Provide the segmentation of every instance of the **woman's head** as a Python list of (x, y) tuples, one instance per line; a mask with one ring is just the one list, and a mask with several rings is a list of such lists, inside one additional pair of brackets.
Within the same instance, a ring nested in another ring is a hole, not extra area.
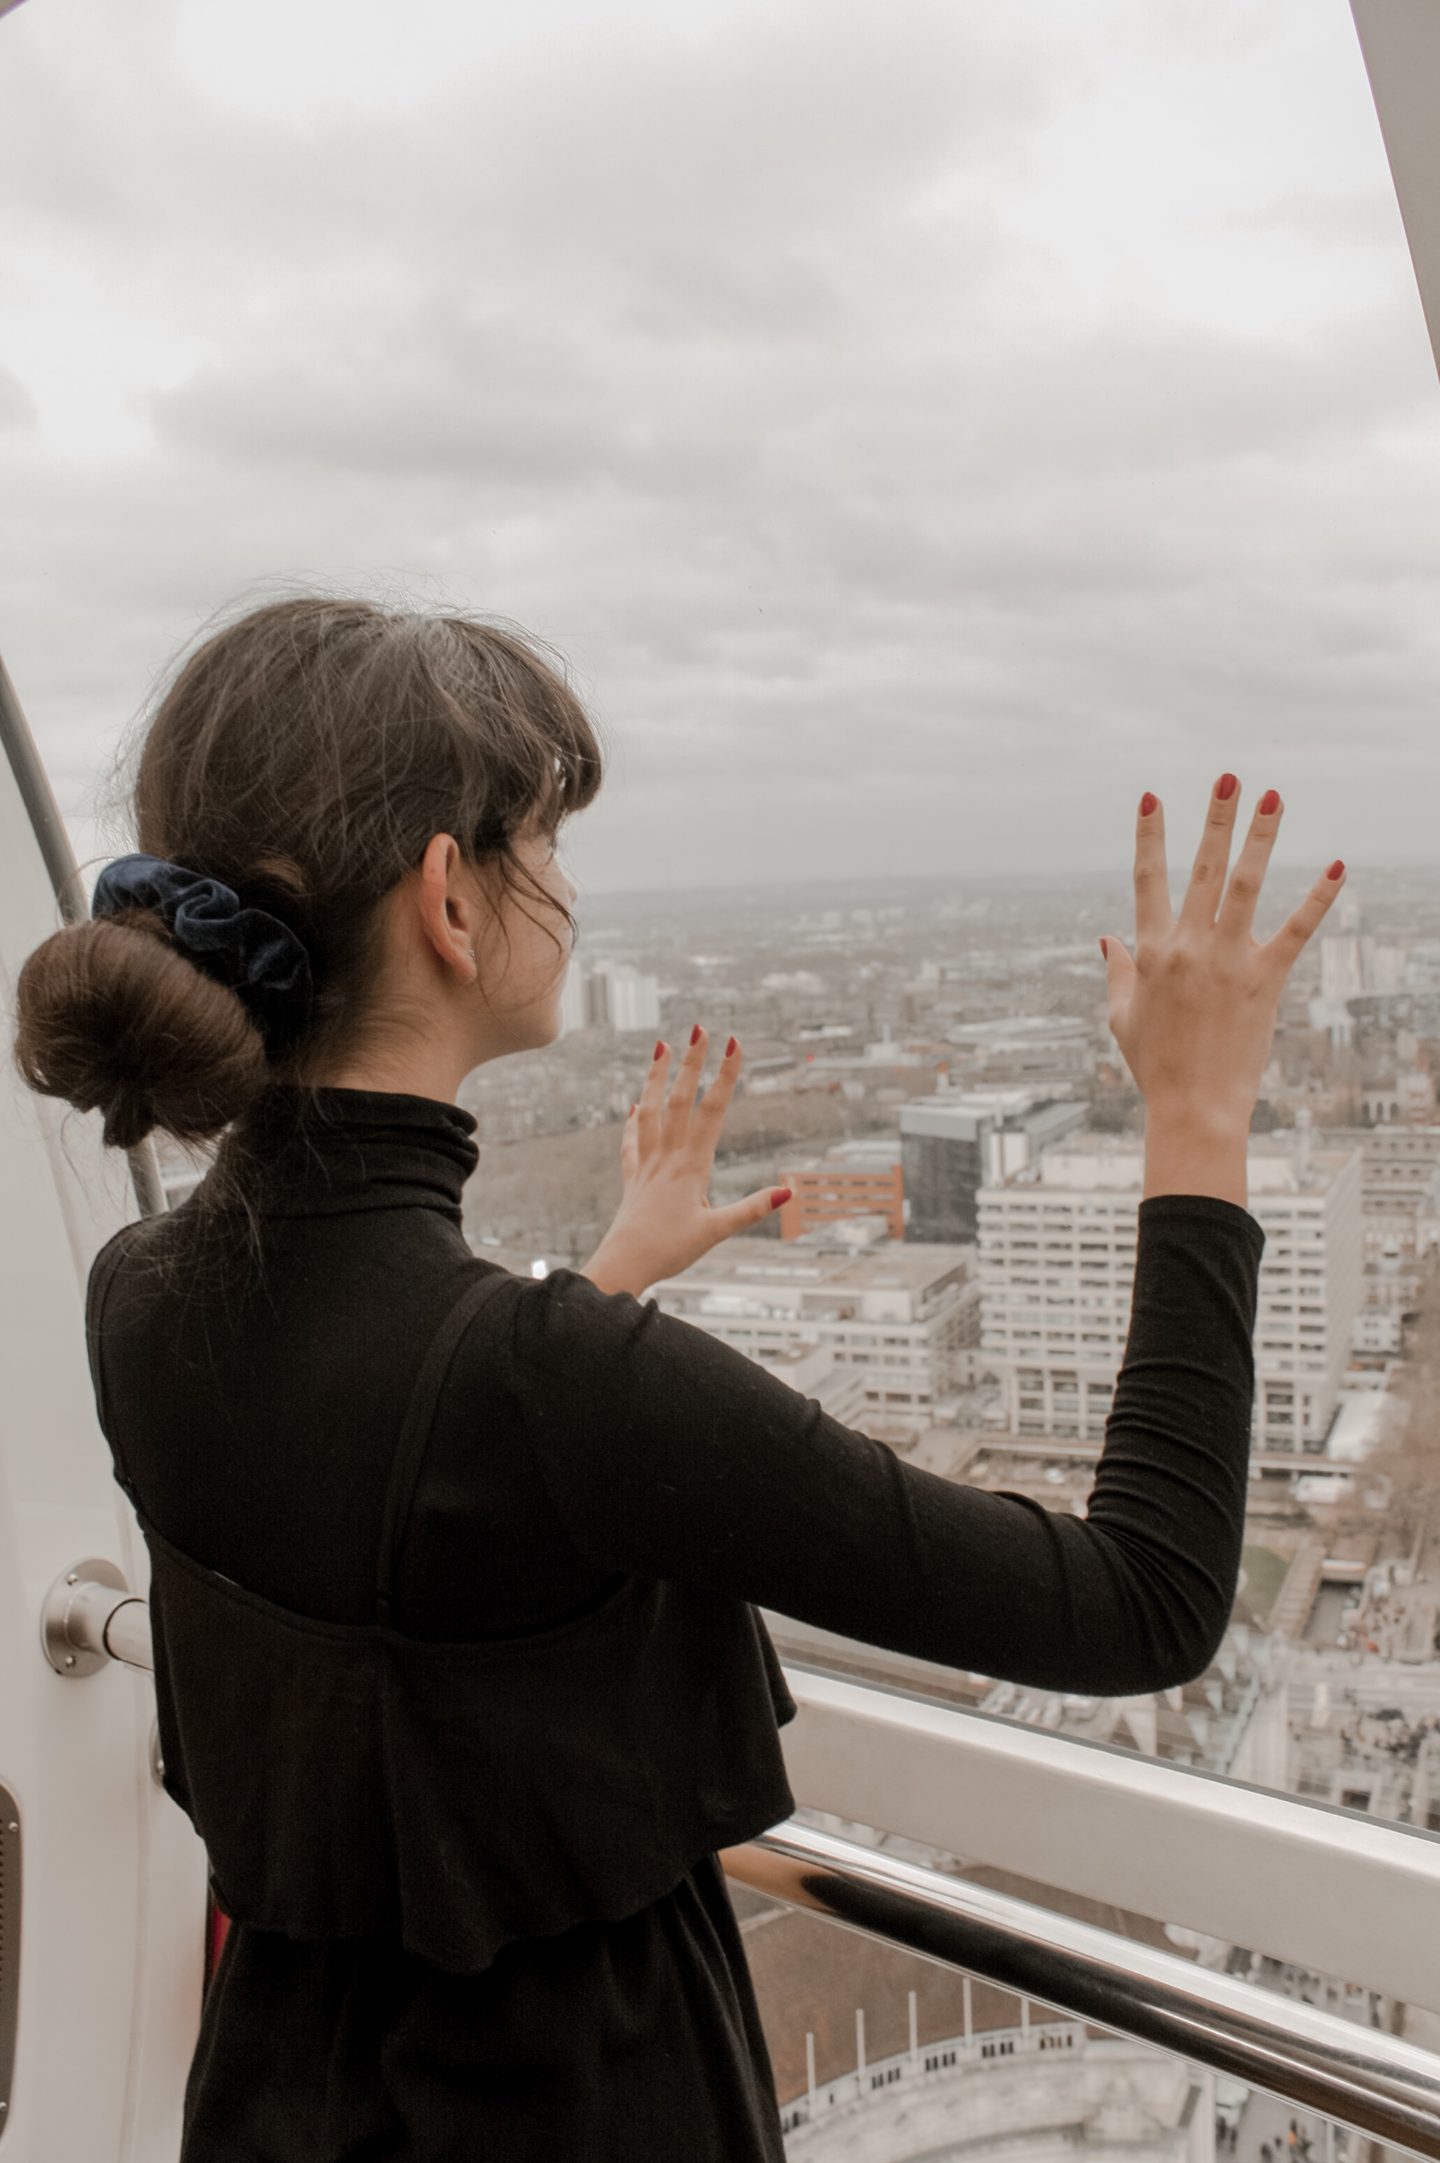
[(554, 1038), (557, 999), (574, 935), (573, 887), (552, 854), (562, 822), (593, 800), (604, 774), (600, 743), (580, 703), (532, 639), (461, 616), (395, 610), (362, 600), (307, 595), (263, 604), (206, 637), (176, 671), (143, 731), (133, 784), (121, 751), (138, 850), (221, 881), (295, 930), (311, 955), (316, 989), (308, 1027), (281, 1053), (272, 1053), (240, 997), (188, 960), (157, 911), (126, 909), (57, 931), (28, 957), (17, 982), (15, 1062), (29, 1087), (104, 1114), (106, 1143), (131, 1147), (157, 1128), (189, 1142), (217, 1134), (245, 1111), (267, 1082), (416, 1088), (416, 1073), (435, 1077), (426, 1094), (485, 1060)]

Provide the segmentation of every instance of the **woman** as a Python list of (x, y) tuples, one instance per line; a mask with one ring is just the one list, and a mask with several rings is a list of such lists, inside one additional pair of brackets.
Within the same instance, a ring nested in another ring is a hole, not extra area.
[(1243, 1536), (1261, 1228), (1246, 1208), (1246, 1139), (1286, 974), (1339, 891), (1338, 864), (1264, 947), (1250, 930), (1280, 811), (1264, 797), (1221, 901), (1238, 798), (1233, 775), (1216, 785), (1183, 912), (1171, 921), (1160, 807), (1143, 798), (1136, 841), (1137, 952), (1108, 941), (1109, 1020), (1149, 1110), (1131, 1328), (1086, 1519), (919, 1470), (641, 1294), (766, 1214), (770, 1191), (712, 1210), (706, 1186), (743, 1055), (732, 1037), (702, 1095), (707, 1034), (657, 1049), (624, 1132), (620, 1212), (586, 1268), (522, 1280), (471, 1253), (460, 1222), (477, 1121), (454, 1100), (477, 1064), (554, 1040), (575, 891), (552, 853), (560, 827), (599, 791), (601, 750), (576, 697), (530, 641), (471, 621), (309, 596), (264, 605), (207, 637), (174, 676), (145, 733), (133, 790), (139, 849), (101, 874), (91, 920), (45, 940), (20, 974), (15, 1059), (30, 1087), (104, 1113), (106, 1142), (221, 1137), (206, 1177), (176, 1210), (123, 1227), (93, 1264), (86, 1327), (100, 1422), (146, 1538), (164, 1784), (204, 1838), (216, 1899), (232, 1920), (186, 2088), (183, 2163), (353, 2163), (360, 2159), (733, 2163), (784, 2156), (769, 2060), (719, 1856), (793, 1810), (777, 1731), (795, 1712), (758, 1606), (903, 1653), (1051, 1689), (1120, 1694), (1178, 1685), (1206, 1668), (1229, 1620)]

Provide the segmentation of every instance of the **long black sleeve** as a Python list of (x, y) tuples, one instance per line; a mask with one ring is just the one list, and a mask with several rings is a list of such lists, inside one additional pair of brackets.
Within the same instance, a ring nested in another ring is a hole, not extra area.
[(1130, 1331), (1085, 1518), (1053, 1512), (1020, 1493), (982, 1491), (905, 1464), (888, 1445), (847, 1427), (733, 1348), (628, 1293), (607, 1294), (568, 1268), (518, 1286), (511, 1335), (515, 1397), (549, 1496), (574, 1545), (599, 1567), (687, 1580), (882, 1648), (1038, 1687), (1120, 1695), (1173, 1686), (1205, 1671), (1228, 1625), (1243, 1540), (1254, 1375), (1252, 1339), (1265, 1234), (1249, 1211), (1215, 1197), (1162, 1195), (1140, 1202)]

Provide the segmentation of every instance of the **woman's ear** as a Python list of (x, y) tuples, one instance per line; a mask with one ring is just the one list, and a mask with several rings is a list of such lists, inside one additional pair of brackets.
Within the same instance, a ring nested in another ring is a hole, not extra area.
[(466, 865), (454, 837), (444, 832), (433, 835), (420, 862), (414, 901), (423, 935), (439, 958), (448, 965), (464, 967), (473, 962), (480, 914), (484, 904), (471, 869)]

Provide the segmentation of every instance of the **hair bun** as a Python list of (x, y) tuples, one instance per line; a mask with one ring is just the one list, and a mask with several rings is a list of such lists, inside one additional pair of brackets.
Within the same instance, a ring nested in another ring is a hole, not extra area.
[(222, 1131), (249, 1106), (267, 1080), (266, 1047), (259, 1028), (237, 993), (198, 968), (173, 943), (163, 918), (153, 910), (134, 910), (122, 921), (100, 917), (53, 933), (26, 958), (17, 979), (14, 1061), (28, 1087), (86, 1110), (103, 1111), (105, 1145), (128, 1150), (159, 1127), (183, 1142), (203, 1140)]

